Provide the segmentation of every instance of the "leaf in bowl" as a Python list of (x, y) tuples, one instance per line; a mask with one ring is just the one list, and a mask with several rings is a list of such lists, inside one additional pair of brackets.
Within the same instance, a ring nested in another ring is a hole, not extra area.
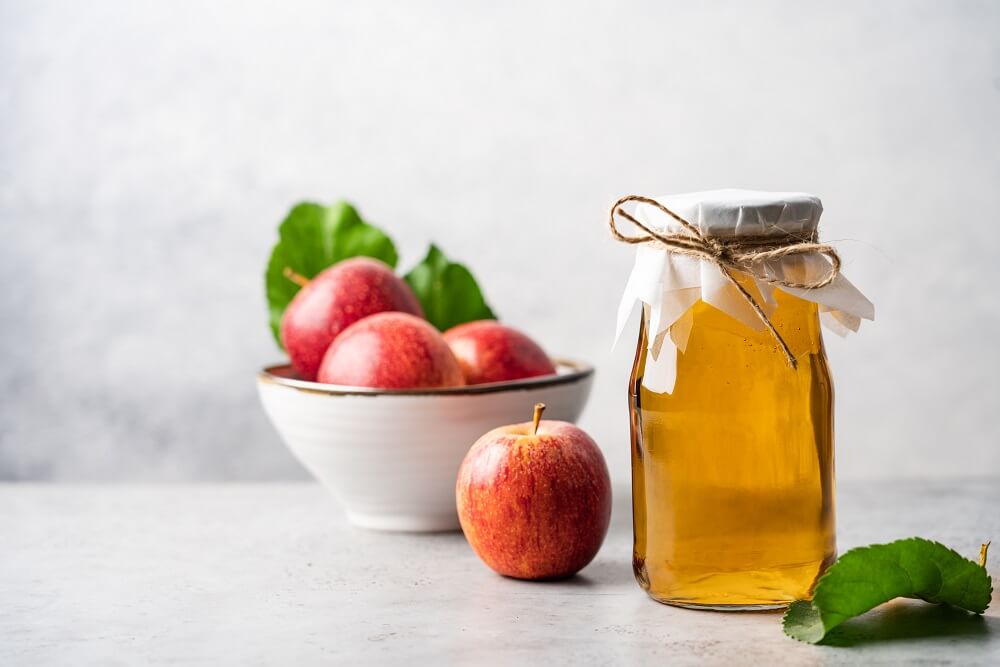
[(478, 285), (468, 268), (461, 264), (450, 261), (436, 245), (432, 243), (425, 258), (404, 276), (421, 303), (426, 318), (439, 330), (445, 331), (457, 325), (472, 321), (496, 319), (496, 315), (486, 302)]

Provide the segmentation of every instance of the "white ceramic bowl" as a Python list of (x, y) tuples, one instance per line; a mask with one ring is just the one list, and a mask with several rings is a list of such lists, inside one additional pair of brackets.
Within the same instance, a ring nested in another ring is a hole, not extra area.
[(372, 529), (403, 531), (442, 531), (460, 528), (455, 505), (455, 484), (458, 468), (469, 448), (481, 435), (498, 426), (530, 421), (534, 403), (546, 403), (545, 419), (576, 421), (585, 406), (593, 380), (593, 367), (560, 359), (557, 375), (511, 382), (432, 390), (383, 390), (335, 386), (298, 380), (289, 365), (268, 367), (258, 374), (258, 389), (264, 408), (287, 445), (302, 464), (340, 499), (352, 524)]

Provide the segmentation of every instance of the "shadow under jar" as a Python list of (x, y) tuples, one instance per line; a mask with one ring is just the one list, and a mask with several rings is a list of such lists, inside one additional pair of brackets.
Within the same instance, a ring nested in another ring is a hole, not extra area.
[[(808, 293), (809, 301), (782, 289), (769, 289), (752, 275), (735, 271), (731, 275), (758, 303), (765, 302), (770, 321), (796, 360), (794, 368), (772, 332), (746, 316), (733, 316), (745, 304), (735, 286), (718, 282), (719, 267), (698, 258), (680, 256), (652, 243), (640, 246), (636, 266), (626, 291), (622, 314), (634, 298), (645, 305), (629, 387), (634, 527), (633, 569), (638, 582), (656, 601), (679, 606), (724, 610), (776, 609), (810, 596), (816, 580), (836, 558), (834, 487), (833, 389), (820, 327), (820, 306), (855, 330), (862, 317), (873, 318), (873, 306), (840, 275), (835, 285)], [(690, 222), (696, 233), (738, 240), (741, 234), (777, 233), (814, 238), (822, 206), (817, 198), (807, 195), (720, 191), (659, 199)], [(765, 274), (791, 280), (829, 270), (827, 259), (795, 256)], [(658, 233), (679, 233), (668, 219)], [(658, 322), (658, 333), (649, 331), (650, 322)], [(634, 214), (643, 219), (641, 205)]]

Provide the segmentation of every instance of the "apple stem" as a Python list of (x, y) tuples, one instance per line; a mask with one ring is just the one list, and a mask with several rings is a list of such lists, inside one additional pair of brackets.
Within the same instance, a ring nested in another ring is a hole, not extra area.
[(542, 413), (543, 413), (546, 407), (544, 403), (537, 403), (534, 405), (533, 426), (533, 434), (537, 434), (538, 427), (542, 417)]
[(301, 287), (305, 287), (310, 282), (308, 278), (297, 273), (289, 267), (285, 266), (283, 270), (284, 277)]

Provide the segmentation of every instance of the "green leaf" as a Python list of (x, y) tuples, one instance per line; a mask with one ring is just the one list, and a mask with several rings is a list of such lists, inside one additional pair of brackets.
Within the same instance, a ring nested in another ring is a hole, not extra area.
[(981, 615), (989, 605), (992, 592), (992, 582), (983, 565), (967, 559), (939, 543), (920, 538), (909, 538), (890, 543), (852, 549), (839, 558), (818, 581), (812, 601), (799, 601), (791, 604), (784, 617), (783, 626), (786, 634), (801, 641), (815, 643), (821, 641), (829, 631), (848, 619), (866, 612), (897, 597), (908, 597), (951, 606)]
[(354, 207), (345, 202), (339, 202), (327, 207), (313, 203), (301, 203), (293, 207), (279, 227), (279, 240), (272, 250), (266, 273), (265, 282), (272, 333), (280, 348), (280, 326), (282, 315), (300, 287), (283, 273), (287, 268), (307, 278), (311, 278), (335, 263), (351, 257), (364, 256), (376, 258), (395, 268), (398, 257), (392, 240), (379, 229), (363, 221)]
[(419, 299), (426, 317), (434, 326), (443, 331), (462, 323), (486, 319), (496, 319), (495, 314), (486, 303), (479, 287), (469, 270), (463, 265), (449, 261), (439, 248), (432, 244), (425, 258), (408, 273), (404, 277)]
[(827, 630), (824, 626), (818, 610), (808, 601), (796, 601), (789, 606), (783, 618), (783, 628), (786, 635), (804, 642), (816, 643), (823, 639)]

